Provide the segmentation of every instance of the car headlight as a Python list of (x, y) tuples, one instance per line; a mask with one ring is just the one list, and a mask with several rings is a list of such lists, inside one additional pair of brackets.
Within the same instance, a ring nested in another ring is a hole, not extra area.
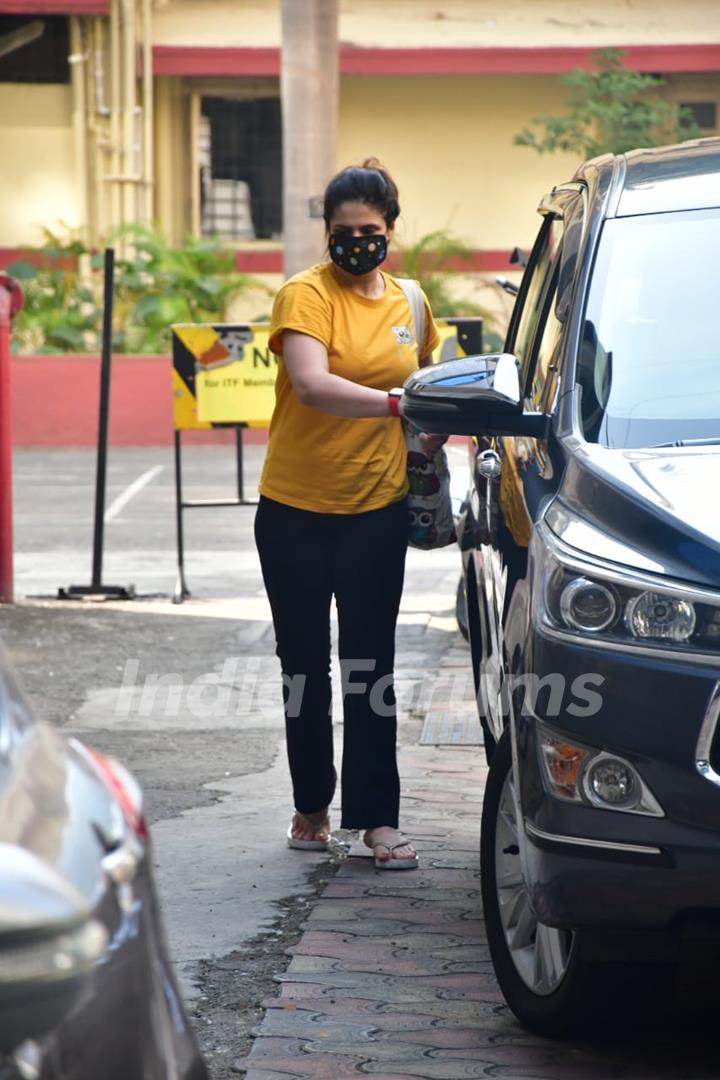
[(547, 543), (547, 530), (543, 537), (533, 536), (532, 556), (535, 563), (534, 582), (535, 615), (545, 624), (559, 631), (582, 635), (596, 640), (626, 644), (670, 644), (691, 650), (720, 652), (720, 593), (716, 604), (710, 603), (712, 592), (662, 581), (614, 568), (567, 553), (559, 544)]
[(613, 591), (603, 584), (584, 577), (573, 578), (564, 588), (560, 596), (560, 613), (567, 627), (591, 633), (597, 633), (608, 628), (616, 621), (618, 610), (618, 601)]
[(687, 641), (695, 630), (696, 616), (694, 606), (688, 601), (654, 592), (647, 591), (631, 599), (626, 606), (626, 622), (631, 633), (638, 638), (650, 638), (675, 641)]

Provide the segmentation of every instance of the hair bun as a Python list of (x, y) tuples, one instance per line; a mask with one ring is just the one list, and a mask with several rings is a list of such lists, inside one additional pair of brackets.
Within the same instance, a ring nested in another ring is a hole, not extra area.
[(336, 208), (346, 202), (355, 202), (364, 203), (378, 210), (383, 216), (388, 228), (392, 227), (400, 212), (398, 190), (391, 176), (375, 157), (365, 159), (362, 166), (349, 166), (337, 173), (328, 184), (324, 194), (323, 215), (327, 230)]

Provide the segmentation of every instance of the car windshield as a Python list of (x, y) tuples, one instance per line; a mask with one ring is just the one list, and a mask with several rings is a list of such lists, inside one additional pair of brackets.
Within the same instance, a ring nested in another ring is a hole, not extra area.
[(581, 416), (586, 439), (609, 447), (634, 448), (720, 438), (720, 334), (715, 324), (720, 308), (720, 210), (715, 209), (611, 219), (604, 225), (591, 282), (578, 359), (577, 380), (582, 389)]

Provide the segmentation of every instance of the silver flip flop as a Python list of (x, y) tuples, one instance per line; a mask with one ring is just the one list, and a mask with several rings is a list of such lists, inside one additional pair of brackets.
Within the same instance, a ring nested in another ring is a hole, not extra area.
[[(321, 851), (328, 850), (330, 843), (329, 828), (328, 831), (328, 838), (325, 840), (308, 840), (295, 838), (292, 834), (292, 818), (287, 833), (287, 844), (289, 848), (300, 850)], [(295, 813), (312, 827), (316, 827), (306, 817), (296, 810)], [(326, 820), (329, 826), (329, 819)]]
[[(374, 861), (376, 869), (383, 870), (402, 870), (417, 869), (419, 865), (419, 859), (416, 853), (413, 858), (393, 859), (391, 854), (397, 849), (408, 845), (412, 846), (408, 838), (401, 835), (400, 841), (392, 846), (380, 841), (370, 846), (374, 856)], [(380, 860), (375, 854), (376, 847), (385, 847), (390, 853), (391, 858), (384, 860)]]

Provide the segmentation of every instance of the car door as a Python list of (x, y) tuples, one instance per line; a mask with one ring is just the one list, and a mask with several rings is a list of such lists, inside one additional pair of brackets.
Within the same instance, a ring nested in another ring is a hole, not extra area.
[[(522, 667), (522, 640), (527, 614), (527, 557), (532, 527), (544, 499), (556, 489), (561, 465), (553, 439), (543, 440), (522, 436), (497, 439), (476, 466), (487, 471), (489, 452), (495, 456), (495, 470), (499, 478), (488, 493), (487, 538), (479, 557), (482, 564), (484, 601), (487, 613), (485, 652), (482, 663), (484, 678), (483, 696), (487, 724), (495, 741), (502, 732), (507, 711), (507, 673)], [(566, 222), (572, 222), (573, 241), (578, 234), (583, 208), (583, 194), (575, 186), (555, 199), (546, 213), (534, 247), (512, 317), (505, 350), (518, 358), (526, 410), (552, 414), (557, 396), (562, 339), (564, 326), (558, 314), (558, 295), (566, 290), (572, 277), (562, 265)]]

